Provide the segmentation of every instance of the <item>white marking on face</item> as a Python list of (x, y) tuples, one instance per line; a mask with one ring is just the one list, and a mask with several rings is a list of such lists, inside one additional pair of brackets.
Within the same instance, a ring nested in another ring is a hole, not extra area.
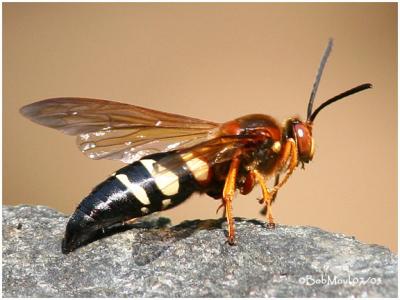
[(143, 207), (142, 206), (141, 211), (143, 214), (148, 214), (149, 213), (149, 209), (147, 207)]
[[(187, 161), (186, 162), (187, 167), (194, 176), (198, 181), (203, 181), (207, 180), (209, 171), (209, 167), (207, 163), (202, 160), (198, 158), (194, 158)], [(185, 160), (183, 156), (182, 158)]]
[(166, 199), (162, 200), (162, 209), (166, 209), (171, 203), (171, 199)]
[(138, 185), (134, 183), (131, 183), (126, 175), (122, 174), (119, 174), (115, 176), (142, 204), (146, 205), (150, 205), (150, 202), (146, 192), (143, 188)]
[(175, 174), (173, 172), (169, 171), (164, 167), (158, 164), (154, 160), (150, 159), (139, 160), (152, 176), (157, 186), (162, 193), (167, 196), (172, 196), (177, 194), (179, 190), (179, 177)]
[(299, 137), (303, 137), (304, 135), (304, 133), (302, 129), (300, 127), (297, 131)]

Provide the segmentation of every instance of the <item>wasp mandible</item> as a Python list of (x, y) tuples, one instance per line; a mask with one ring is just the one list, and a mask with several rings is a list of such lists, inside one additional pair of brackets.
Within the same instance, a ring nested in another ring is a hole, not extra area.
[[(159, 211), (175, 207), (190, 197), (194, 192), (203, 193), (221, 201), (220, 207), (224, 208), (228, 226), (228, 243), (234, 244), (235, 233), (232, 206), (235, 191), (239, 190), (241, 194), (246, 195), (258, 184), (262, 191), (262, 202), (265, 206), (268, 227), (274, 227), (271, 205), (278, 191), (286, 182), (297, 167), (311, 161), (314, 154), (314, 141), (312, 135), (313, 124), (316, 117), (323, 108), (343, 98), (372, 87), (369, 83), (360, 85), (344, 92), (324, 102), (313, 112), (313, 104), (321, 77), (333, 44), (330, 40), (322, 58), (312, 90), (308, 105), (306, 122), (296, 117), (288, 118), (282, 126), (273, 118), (267, 115), (257, 114), (247, 115), (222, 124), (111, 101), (81, 98), (57, 98), (40, 101), (21, 108), (21, 113), (36, 123), (53, 128), (77, 137), (77, 144), (81, 151), (92, 159), (110, 159), (119, 160), (129, 164), (116, 172), (103, 182), (96, 186), (88, 196), (82, 200), (69, 220), (62, 244), (62, 253), (69, 253), (86, 242), (105, 228)], [(275, 178), (275, 184), (271, 187), (267, 187), (267, 178)]]

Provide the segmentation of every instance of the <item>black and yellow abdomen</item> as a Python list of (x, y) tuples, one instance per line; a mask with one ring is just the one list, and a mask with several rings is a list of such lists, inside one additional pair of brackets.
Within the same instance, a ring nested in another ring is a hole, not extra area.
[[(202, 192), (202, 188), (197, 181), (196, 176), (190, 169), (190, 165), (186, 164), (179, 155), (174, 152), (167, 152), (147, 156), (119, 170), (106, 180), (97, 186), (93, 190), (79, 205), (68, 222), (64, 239), (62, 243), (62, 250), (64, 254), (72, 251), (93, 237), (101, 230), (115, 224), (121, 223), (128, 220), (173, 207), (183, 202), (194, 192)], [(162, 164), (162, 159), (168, 156), (169, 161), (177, 162), (172, 171)]]

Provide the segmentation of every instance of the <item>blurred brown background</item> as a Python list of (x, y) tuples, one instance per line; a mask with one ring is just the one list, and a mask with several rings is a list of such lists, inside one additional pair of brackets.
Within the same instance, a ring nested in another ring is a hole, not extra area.
[[(111, 161), (92, 161), (77, 151), (74, 138), (32, 123), (17, 113), (20, 107), (34, 101), (52, 97), (73, 96), (111, 99), (165, 111), (221, 122), (251, 113), (267, 113), (281, 121), (295, 114), (305, 117), (307, 103), (320, 59), (329, 37), (333, 37), (335, 44), (317, 95), (317, 104), (324, 100), (361, 83), (372, 82), (375, 88), (353, 96), (324, 110), (315, 121), (314, 134), (317, 146), (314, 161), (303, 170), (298, 170), (281, 190), (273, 208), (278, 224), (309, 225), (354, 236), (364, 242), (382, 244), (397, 252), (397, 4), (350, 3), (328, 4), (321, 3), (307, 4), (262, 3), (254, 4), (156, 4), (76, 4), (5, 3), (3, 14), (3, 204), (29, 203), (46, 205), (70, 214), (79, 202), (97, 184), (124, 164)], [(198, 218), (216, 218), (215, 211), (220, 203), (206, 196), (195, 196), (179, 207), (162, 213), (175, 221)], [(255, 199), (262, 194), (257, 187), (250, 195), (237, 197), (234, 203), (235, 216), (263, 218), (258, 213), (261, 207)]]

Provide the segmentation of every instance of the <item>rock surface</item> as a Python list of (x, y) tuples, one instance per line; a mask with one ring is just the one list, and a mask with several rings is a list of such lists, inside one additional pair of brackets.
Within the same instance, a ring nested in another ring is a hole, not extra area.
[(236, 219), (237, 246), (230, 246), (225, 243), (225, 220), (187, 221), (173, 227), (165, 219), (151, 218), (134, 225), (129, 230), (105, 237), (81, 248), (70, 254), (62, 255), (60, 246), (66, 224), (67, 217), (51, 209), (41, 206), (23, 206), (9, 207), (3, 206), (3, 297), (397, 297), (397, 257), (383, 246), (363, 244), (351, 237), (328, 232), (312, 227), (278, 225), (274, 231), (266, 229), (263, 223), (255, 220)]

